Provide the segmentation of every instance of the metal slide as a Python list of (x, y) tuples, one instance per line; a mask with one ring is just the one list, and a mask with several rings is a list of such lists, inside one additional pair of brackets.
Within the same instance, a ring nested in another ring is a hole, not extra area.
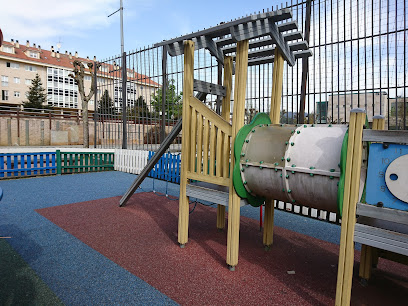
[(182, 129), (182, 118), (180, 118), (177, 123), (171, 131), (170, 133), (161, 144), (158, 150), (149, 161), (142, 171), (135, 180), (131, 186), (123, 196), (120, 201), (119, 204), (120, 207), (124, 206), (129, 199), (137, 189), (153, 168), (166, 151)]
[[(129, 199), (147, 176), (148, 174), (163, 155), (166, 152), (170, 145), (181, 131), (182, 129), (182, 118), (180, 118), (177, 123), (163, 142), (160, 146), (158, 150), (135, 180), (131, 186), (123, 196), (120, 201), (119, 204), (120, 207), (124, 206)], [(221, 86), (195, 80), (195, 84), (197, 87), (196, 83), (200, 82), (201, 87), (196, 89), (198, 92), (195, 97), (201, 101), (205, 101), (207, 93), (212, 93), (216, 90), (219, 90), (214, 94), (225, 95), (225, 89)], [(224, 91), (223, 93), (218, 93), (222, 88)]]

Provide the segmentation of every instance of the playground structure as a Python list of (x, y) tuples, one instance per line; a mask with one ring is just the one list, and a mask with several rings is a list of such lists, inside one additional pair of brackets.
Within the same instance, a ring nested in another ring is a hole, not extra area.
[[(408, 234), (405, 229), (392, 233), (377, 224), (365, 225), (375, 228), (376, 234), (369, 236), (362, 234), (364, 226), (356, 225), (356, 208), (360, 215), (379, 220), (383, 214), (386, 220), (408, 226), (408, 213), (400, 209), (397, 213), (384, 210), (373, 212), (372, 207), (360, 203), (364, 178), (361, 174), (363, 155), (363, 141), (408, 143), (407, 132), (363, 132), (366, 115), (364, 110), (356, 109), (351, 112), (348, 132), (345, 126), (321, 126), (305, 125), (299, 126), (279, 125), (283, 66), (284, 59), (293, 66), (296, 58), (312, 56), (305, 41), (290, 43), (302, 37), (300, 32), (284, 32), (298, 29), (295, 22), (276, 23), (292, 18), (289, 10), (281, 10), (251, 16), (158, 44), (166, 47), (171, 56), (184, 54), (182, 146), (178, 238), (179, 246), (184, 247), (188, 241), (189, 213), (189, 196), (217, 203), (217, 229), (225, 228), (225, 206), (228, 206), (227, 264), (233, 271), (238, 263), (240, 206), (249, 203), (257, 207), (265, 202), (265, 220), (263, 242), (266, 248), (270, 248), (273, 242), (274, 199), (306, 203), (313, 207), (342, 213), (342, 223), (336, 297), (336, 305), (346, 305), (350, 303), (354, 254), (354, 240), (363, 243), (361, 277), (368, 279), (371, 265), (376, 259), (378, 248), (403, 255), (408, 255)], [(252, 124), (244, 127), (247, 66), (251, 65), (274, 62), (270, 113), (255, 118)], [(223, 86), (194, 79), (194, 49), (206, 48), (224, 67), (224, 79)], [(203, 104), (198, 96), (209, 93), (222, 97), (222, 113), (218, 115)], [(150, 171), (148, 165), (122, 199), (121, 206), (125, 203), (143, 179), (142, 173)], [(230, 124), (230, 107), (234, 62), (235, 66), (235, 77), (232, 119)], [(393, 194), (406, 204), (406, 194), (401, 194), (402, 187), (398, 184)], [(381, 130), (384, 126), (384, 118), (374, 118), (373, 129)], [(164, 151), (175, 135), (170, 135), (158, 152)], [(404, 159), (396, 164), (406, 169), (408, 163)], [(389, 242), (398, 237), (398, 248)], [(206, 185), (190, 184), (194, 180)], [(193, 91), (199, 92), (196, 98)], [(263, 47), (254, 51), (248, 50)]]

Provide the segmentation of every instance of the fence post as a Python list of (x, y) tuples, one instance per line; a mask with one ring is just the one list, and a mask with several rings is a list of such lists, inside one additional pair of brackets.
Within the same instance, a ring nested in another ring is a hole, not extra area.
[(20, 112), (21, 111), (17, 110), (17, 117), (16, 115), (17, 121), (17, 144), (20, 145)]
[(97, 73), (98, 67), (97, 68), (97, 63), (95, 60), (94, 63), (94, 105), (94, 147), (95, 149), (97, 146), (97, 122), (98, 116), (97, 118), (98, 112), (97, 104), (98, 92)]
[(166, 116), (165, 118), (166, 108), (167, 88), (167, 45), (163, 46), (162, 61), (162, 71), (163, 75), (162, 88), (162, 113), (161, 124), (160, 139), (160, 143), (164, 142), (165, 136), (165, 129), (166, 125), (165, 122)]
[[(301, 92), (299, 112), (298, 117), (298, 123), (303, 124), (304, 122), (305, 107), (306, 93), (307, 80), (308, 72), (308, 57), (304, 57), (302, 60), (302, 69), (301, 88)], [(305, 31), (305, 40), (309, 43), (310, 30), (311, 8), (311, 0), (307, 0), (306, 4), (306, 8)]]
[(61, 172), (62, 167), (61, 162), (62, 164), (61, 158), (61, 154), (60, 150), (56, 150), (56, 154), (57, 170), (57, 175), (61, 175), (62, 170)]
[(127, 78), (126, 57), (126, 52), (123, 52), (122, 57), (122, 118), (123, 122), (122, 135), (123, 135), (122, 140), (122, 149), (127, 149)]

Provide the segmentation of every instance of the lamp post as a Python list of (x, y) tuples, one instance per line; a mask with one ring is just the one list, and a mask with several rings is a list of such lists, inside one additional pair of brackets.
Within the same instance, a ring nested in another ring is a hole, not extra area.
[(126, 58), (126, 54), (124, 51), (124, 45), (123, 22), (123, 0), (120, 0), (120, 8), (108, 16), (109, 17), (120, 11), (120, 27), (121, 45), (122, 67), (122, 118), (123, 122), (122, 135), (122, 149), (127, 149), (127, 104), (126, 106), (127, 100), (126, 94), (127, 92), (127, 77)]

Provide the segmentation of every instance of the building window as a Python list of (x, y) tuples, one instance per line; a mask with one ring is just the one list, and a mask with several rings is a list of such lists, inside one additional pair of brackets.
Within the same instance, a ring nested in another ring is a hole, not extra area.
[(25, 79), (25, 84), (27, 85), (31, 85), (32, 84), (32, 80), (30, 79)]
[(17, 63), (10, 62), (6, 62), (6, 67), (12, 68), (15, 69), (19, 69), (19, 64)]
[(8, 76), (1, 76), (1, 82), (2, 86), (8, 86)]
[(109, 70), (108, 66), (103, 66), (100, 68), (101, 72), (109, 72)]
[(91, 76), (85, 75), (84, 78), (85, 81), (91, 81), (92, 77), (91, 79)]
[(37, 68), (35, 66), (27, 65), (25, 67), (26, 72), (27, 71), (36, 72), (37, 70)]
[(10, 53), (14, 54), (12, 53), (14, 53), (13, 47), (7, 46), (3, 46), (2, 49), (3, 47), (3, 52)]
[(3, 101), (7, 101), (8, 99), (8, 90), (2, 90), (2, 99)]
[(47, 85), (48, 103), (51, 105), (55, 105), (63, 107), (74, 107), (73, 105), (74, 97), (78, 97), (77, 86), (74, 86), (74, 79), (68, 77), (72, 70), (60, 69), (48, 67), (47, 70)]
[(18, 77), (14, 77), (14, 83), (16, 84), (20, 84), (20, 78)]
[(20, 97), (20, 92), (18, 91), (14, 91), (14, 97)]
[(39, 54), (36, 52), (30, 51), (29, 54), (30, 57), (35, 58), (39, 58)]

